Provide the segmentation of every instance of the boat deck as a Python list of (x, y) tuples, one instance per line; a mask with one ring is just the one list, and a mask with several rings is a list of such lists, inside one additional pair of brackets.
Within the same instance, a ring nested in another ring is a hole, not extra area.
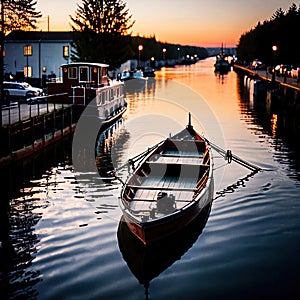
[(173, 194), (175, 198), (176, 209), (181, 209), (192, 201), (197, 190), (195, 187), (197, 182), (195, 178), (185, 178), (184, 182), (183, 180), (178, 181), (178, 177), (166, 177), (158, 178), (160, 177), (149, 176), (145, 180), (141, 186), (133, 185), (128, 185), (129, 188), (133, 188), (137, 190), (134, 197), (130, 202), (130, 210), (135, 213), (148, 212), (154, 207), (156, 206), (157, 198), (158, 193), (163, 191), (169, 194)]
[(142, 220), (144, 216), (148, 218), (152, 215), (151, 211), (155, 209), (155, 218), (163, 216), (171, 211), (163, 212), (157, 209), (160, 197), (158, 197), (161, 192), (166, 194), (167, 199), (171, 198), (173, 202), (172, 210), (176, 211), (182, 209), (194, 200), (199, 190), (201, 184), (205, 182), (205, 178), (209, 169), (209, 165), (205, 163), (207, 150), (204, 141), (173, 139), (168, 139), (163, 150), (158, 151), (152, 155), (132, 178), (132, 180), (127, 185), (128, 208), (134, 215)]
[[(157, 197), (157, 195), (159, 191), (155, 190), (146, 189), (140, 188), (137, 192), (134, 198), (130, 203), (130, 210), (135, 213), (144, 213), (142, 212), (148, 213), (151, 209), (156, 207)], [(194, 193), (193, 191), (176, 191), (172, 190), (170, 193), (174, 195), (175, 199), (176, 207), (176, 209), (181, 209), (192, 201)]]
[(156, 163), (168, 165), (169, 164), (188, 165), (199, 165), (201, 164), (203, 160), (202, 155), (200, 158), (199, 155), (185, 155), (179, 154), (179, 156), (177, 151), (177, 154), (164, 154), (155, 159), (151, 159), (150, 158), (149, 163)]

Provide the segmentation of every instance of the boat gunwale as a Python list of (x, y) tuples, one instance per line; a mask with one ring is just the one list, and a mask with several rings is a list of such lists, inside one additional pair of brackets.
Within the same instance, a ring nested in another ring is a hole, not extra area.
[[(207, 170), (209, 170), (208, 175), (202, 174), (205, 175), (204, 182), (201, 183), (201, 185), (205, 185), (200, 189), (199, 187), (197, 190), (197, 184), (194, 189), (189, 189), (196, 192), (199, 191), (199, 193), (195, 195), (195, 198), (191, 200), (188, 204), (179, 209), (177, 209), (173, 212), (153, 219), (149, 219), (146, 221), (142, 221), (134, 214), (130, 210), (125, 203), (131, 202), (124, 199), (124, 193), (127, 187), (131, 187), (128, 183), (132, 176), (138, 172), (141, 168), (144, 163), (146, 163), (153, 154), (158, 151), (159, 148), (162, 148), (167, 141), (173, 139), (167, 138), (162, 140), (160, 144), (146, 155), (140, 162), (136, 168), (135, 172), (132, 174), (121, 191), (120, 204), (121, 209), (131, 218), (134, 223), (143, 228), (150, 227), (153, 225), (166, 221), (175, 217), (179, 214), (190, 209), (199, 202), (201, 198), (207, 191), (211, 186), (213, 178), (213, 162), (211, 148), (209, 144), (205, 138), (192, 129), (194, 132), (194, 136), (199, 136), (204, 143), (206, 150), (209, 154), (210, 159), (209, 164), (205, 164), (203, 165), (208, 166)], [(174, 137), (178, 136), (186, 130), (189, 130), (185, 128), (172, 137), (174, 140)], [(143, 189), (143, 186), (134, 186), (135, 188), (139, 188)], [(164, 190), (164, 188), (158, 189), (154, 186), (153, 189)], [(172, 191), (172, 188), (167, 189)], [(189, 132), (190, 136), (193, 134)], [(177, 190), (174, 187), (173, 190)]]
[[(156, 219), (147, 219), (149, 220), (142, 222), (144, 221), (139, 220), (127, 207), (126, 208), (123, 202), (122, 204), (124, 207), (123, 211), (134, 220), (134, 223), (143, 228), (150, 227), (154, 225), (156, 224), (154, 223), (161, 223), (161, 221), (166, 221), (175, 217), (179, 214), (190, 209), (195, 205), (197, 205), (200, 199), (206, 192), (210, 187), (211, 186), (212, 178), (212, 174), (209, 174), (207, 178), (208, 178), (205, 186), (200, 192), (193, 200), (189, 201), (189, 203), (181, 208), (173, 212), (163, 216), (155, 218)], [(121, 201), (122, 203), (122, 198)]]

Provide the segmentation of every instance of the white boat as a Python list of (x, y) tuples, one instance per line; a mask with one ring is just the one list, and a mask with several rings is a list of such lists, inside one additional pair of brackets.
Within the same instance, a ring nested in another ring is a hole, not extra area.
[(144, 81), (148, 79), (148, 77), (145, 77), (143, 71), (139, 69), (135, 69), (137, 70), (130, 71), (126, 70), (122, 72), (121, 76), (121, 80), (123, 81), (132, 80), (130, 79), (135, 79)]
[(94, 112), (96, 117), (101, 121), (102, 125), (109, 125), (117, 119), (120, 118), (127, 108), (127, 103), (124, 94), (124, 83), (120, 80), (112, 80), (108, 78), (108, 69), (109, 65), (100, 63), (76, 62), (75, 63), (65, 64), (61, 66), (62, 70), (62, 82), (48, 83), (48, 95), (57, 95), (55, 97), (48, 98), (60, 103), (67, 103), (79, 106), (86, 106), (93, 100), (95, 100), (96, 108)]

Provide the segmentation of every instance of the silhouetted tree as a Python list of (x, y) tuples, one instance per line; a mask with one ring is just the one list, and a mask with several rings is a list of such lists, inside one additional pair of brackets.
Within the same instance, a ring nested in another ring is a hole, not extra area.
[(298, 28), (300, 28), (300, 7), (293, 3), (286, 13), (281, 8), (277, 9), (270, 19), (263, 22), (263, 24), (259, 23), (252, 29), (242, 35), (241, 36), (237, 48), (237, 54), (240, 60), (249, 62), (251, 60), (256, 58), (260, 59), (267, 64), (274, 64), (274, 54), (272, 51), (272, 45), (278, 45), (278, 50), (276, 54), (276, 63), (300, 64), (300, 55), (298, 38), (297, 33)]
[(3, 18), (1, 26), (1, 31), (4, 35), (14, 30), (36, 29), (36, 25), (37, 19), (42, 16), (41, 12), (36, 11), (36, 7), (37, 1), (31, 0), (21, 0), (17, 1), (11, 0), (1, 0), (1, 10), (3, 14)]
[(120, 0), (83, 0), (82, 3), (77, 5), (76, 15), (71, 17), (73, 33), (74, 47), (75, 49), (72, 55), (72, 60), (108, 63), (113, 68), (117, 67), (129, 57), (131, 53), (130, 42), (130, 35), (129, 31), (132, 27), (135, 21), (131, 21), (132, 16), (130, 15), (125, 3)]
[(5, 35), (10, 32), (14, 30), (29, 29), (35, 29), (37, 20), (39, 18), (42, 16), (41, 12), (36, 11), (36, 7), (37, 1), (31, 0), (17, 0), (19, 1), (11, 0), (1, 0), (0, 5), (0, 62), (0, 128), (2, 125), (2, 120), (1, 105), (4, 103), (3, 98), (3, 59), (4, 39)]

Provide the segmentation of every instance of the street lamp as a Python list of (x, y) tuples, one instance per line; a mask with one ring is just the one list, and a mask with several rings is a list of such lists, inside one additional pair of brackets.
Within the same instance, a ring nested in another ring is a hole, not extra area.
[(273, 55), (273, 69), (272, 78), (272, 82), (275, 82), (275, 72), (276, 56), (276, 52), (278, 51), (278, 47), (277, 45), (273, 45), (272, 47)]
[(150, 60), (151, 61), (150, 64), (153, 69), (155, 68), (155, 58), (152, 56)]
[(143, 45), (139, 45), (138, 48), (138, 67), (140, 67), (140, 53), (143, 49)]
[(163, 57), (164, 63), (165, 65), (166, 57), (166, 48), (163, 48), (162, 51), (163, 53)]

